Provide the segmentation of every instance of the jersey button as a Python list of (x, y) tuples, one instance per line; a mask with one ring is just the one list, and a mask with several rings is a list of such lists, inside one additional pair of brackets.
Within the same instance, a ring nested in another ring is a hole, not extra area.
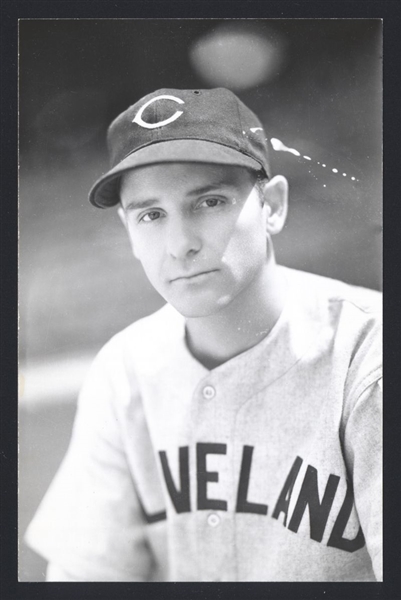
[(203, 395), (205, 399), (211, 399), (215, 396), (216, 392), (214, 388), (212, 386), (208, 385), (203, 388)]
[(218, 526), (220, 522), (220, 518), (217, 514), (213, 513), (209, 515), (207, 521), (209, 525), (210, 526), (214, 528), (214, 527)]

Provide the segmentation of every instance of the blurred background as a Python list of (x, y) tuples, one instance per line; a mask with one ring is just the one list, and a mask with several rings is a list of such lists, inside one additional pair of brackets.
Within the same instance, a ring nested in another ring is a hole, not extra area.
[(111, 120), (140, 97), (161, 87), (183, 88), (228, 87), (259, 115), (273, 144), (271, 148), (272, 172), (286, 175), (290, 185), (290, 213), (284, 232), (274, 240), (279, 263), (380, 290), (381, 286), (381, 245), (382, 175), (381, 171), (382, 29), (380, 19), (185, 20), (32, 20), (19, 21), (19, 128), (20, 160), (19, 197), (20, 233), (19, 308), (20, 314), (19, 495), (20, 581), (43, 581), (46, 563), (25, 545), (22, 537), (68, 446), (79, 387), (94, 355), (112, 335), (135, 320), (156, 310), (164, 303), (147, 282), (139, 264), (132, 257), (128, 241), (114, 209), (97, 210), (87, 202), (87, 193), (93, 182), (109, 168), (104, 135)]

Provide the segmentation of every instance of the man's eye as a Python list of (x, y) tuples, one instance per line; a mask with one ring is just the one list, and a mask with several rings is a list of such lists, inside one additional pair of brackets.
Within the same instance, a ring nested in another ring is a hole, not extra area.
[(219, 205), (224, 203), (224, 201), (222, 199), (218, 198), (207, 198), (201, 202), (199, 206), (215, 207)]
[(140, 221), (147, 222), (153, 221), (159, 219), (161, 215), (160, 211), (151, 211), (147, 213), (140, 218)]

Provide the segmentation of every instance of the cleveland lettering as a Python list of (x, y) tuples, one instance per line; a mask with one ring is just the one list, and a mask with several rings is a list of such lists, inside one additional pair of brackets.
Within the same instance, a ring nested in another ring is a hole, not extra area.
[[(310, 538), (321, 543), (341, 478), (334, 474), (329, 474), (321, 500), (318, 485), (319, 476), (318, 471), (313, 465), (307, 465), (303, 480), (291, 514), (289, 510), (295, 484), (304, 461), (299, 455), (295, 459), (272, 511), (271, 517), (277, 520), (291, 532), (297, 533), (307, 508), (309, 512)], [(178, 448), (179, 480), (175, 482), (169, 465), (178, 457), (168, 456), (166, 451), (159, 451), (159, 457), (167, 490), (176, 513), (185, 513), (194, 510), (213, 510), (228, 511), (227, 500), (223, 498), (216, 499), (208, 497), (208, 482), (219, 482), (219, 472), (207, 470), (207, 456), (211, 454), (227, 455), (227, 445), (216, 443), (196, 443), (196, 467), (197, 489), (196, 507), (191, 505), (190, 490), (189, 446)], [(345, 538), (344, 533), (354, 505), (354, 497), (351, 483), (347, 480), (345, 497), (335, 520), (327, 544), (328, 546), (349, 552), (354, 552), (365, 546), (365, 539), (361, 527), (353, 540)], [(269, 505), (255, 502), (249, 496), (248, 492), (252, 474), (252, 459), (254, 446), (244, 445), (242, 455), (236, 498), (235, 512), (254, 514), (265, 516), (269, 513)], [(146, 520), (150, 523), (167, 518), (165, 510), (152, 516), (143, 509)]]

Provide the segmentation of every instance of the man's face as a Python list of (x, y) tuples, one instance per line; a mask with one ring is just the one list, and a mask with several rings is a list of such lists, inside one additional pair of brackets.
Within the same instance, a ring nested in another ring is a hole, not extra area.
[(148, 166), (132, 170), (123, 177), (121, 188), (121, 201), (125, 214), (125, 220), (135, 256), (140, 260), (147, 276), (154, 287), (167, 301), (186, 317), (200, 317), (215, 314), (231, 303), (236, 298), (240, 302), (241, 295), (263, 271), (267, 261), (266, 206), (262, 204), (259, 191), (255, 185), (255, 175), (240, 167), (190, 163), (174, 163)]

